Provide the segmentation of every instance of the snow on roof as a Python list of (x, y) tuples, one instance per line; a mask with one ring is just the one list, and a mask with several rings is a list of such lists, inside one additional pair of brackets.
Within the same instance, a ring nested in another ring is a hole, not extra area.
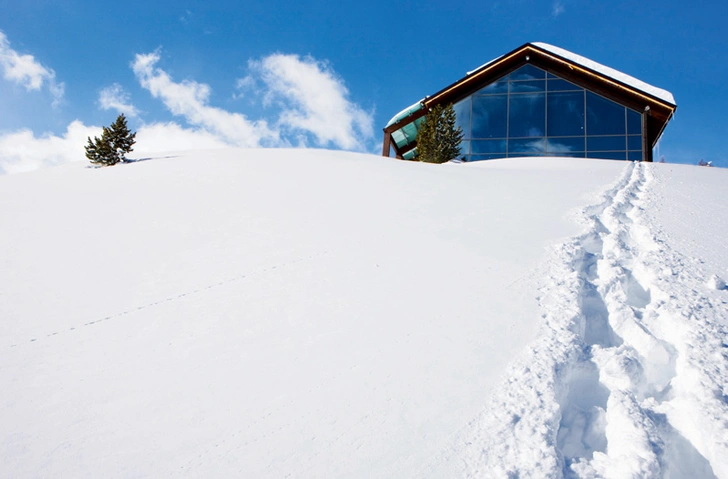
[(417, 111), (418, 111), (423, 107), (422, 102), (425, 100), (423, 99), (409, 106), (398, 113), (392, 117), (385, 127), (387, 127)]
[(475, 69), (467, 72), (466, 75), (470, 75), (480, 70), (498, 60), (504, 56), (502, 55), (501, 55), (487, 62)]
[(674, 105), (676, 104), (673, 95), (669, 92), (646, 83), (631, 76), (564, 49), (546, 43), (534, 42), (533, 45), (542, 49), (550, 52), (579, 65), (590, 69), (610, 78), (618, 81)]

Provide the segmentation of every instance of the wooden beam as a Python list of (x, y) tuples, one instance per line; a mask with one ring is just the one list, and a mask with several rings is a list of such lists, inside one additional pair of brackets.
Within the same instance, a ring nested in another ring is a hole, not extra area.
[(391, 133), (386, 131), (385, 130), (384, 135), (382, 152), (382, 156), (386, 157), (390, 157), (391, 141)]
[(411, 123), (427, 114), (427, 109), (423, 108), (400, 120), (384, 128), (384, 132), (392, 132), (397, 130), (406, 125)]
[(653, 141), (650, 137), (650, 124), (649, 120), (650, 116), (650, 109), (646, 108), (642, 113), (642, 141), (643, 157), (643, 161), (649, 162), (653, 162), (652, 151), (652, 145)]

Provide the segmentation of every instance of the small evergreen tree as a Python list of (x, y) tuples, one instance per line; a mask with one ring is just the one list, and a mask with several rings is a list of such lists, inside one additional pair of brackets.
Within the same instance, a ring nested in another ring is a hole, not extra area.
[(456, 115), (451, 103), (446, 108), (438, 105), (429, 111), (417, 135), (417, 152), (419, 161), (434, 163), (443, 163), (457, 157), (460, 153), (460, 146), (463, 136), (462, 129), (456, 125)]
[(128, 128), (126, 119), (124, 114), (120, 114), (114, 123), (109, 127), (103, 127), (102, 138), (94, 137), (93, 141), (89, 136), (86, 148), (86, 157), (94, 164), (106, 166), (111, 166), (116, 164), (121, 161), (126, 161), (125, 155), (133, 150), (132, 147), (135, 143), (136, 132), (132, 133)]

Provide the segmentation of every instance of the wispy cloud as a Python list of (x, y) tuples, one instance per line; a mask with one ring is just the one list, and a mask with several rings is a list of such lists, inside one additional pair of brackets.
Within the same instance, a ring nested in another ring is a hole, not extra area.
[(56, 82), (54, 71), (41, 65), (32, 55), (19, 53), (10, 47), (10, 43), (4, 33), (0, 31), (0, 67), (2, 67), (4, 78), (15, 83), (25, 87), (27, 91), (38, 91), (46, 84), (49, 91), (53, 97), (53, 107), (57, 106), (62, 101), (64, 94), (64, 84)]
[(255, 90), (256, 86), (256, 82), (254, 78), (250, 75), (246, 76), (246, 77), (238, 79), (235, 86), (236, 92), (232, 94), (233, 99), (239, 99), (245, 97), (246, 93), (252, 90), (257, 93)]
[(558, 0), (555, 0), (552, 6), (552, 15), (553, 17), (557, 17), (562, 14), (565, 10), (565, 7), (562, 1)]
[(142, 86), (156, 98), (160, 99), (173, 114), (184, 117), (189, 124), (214, 134), (227, 144), (246, 147), (291, 145), (306, 146), (310, 143), (316, 146), (330, 146), (352, 150), (364, 150), (373, 137), (373, 116), (348, 99), (349, 93), (344, 83), (325, 62), (319, 62), (310, 57), (302, 58), (296, 55), (273, 54), (260, 60), (249, 62), (250, 74), (238, 80), (233, 98), (239, 98), (250, 92), (261, 98), (271, 113), (272, 121), (261, 119), (253, 120), (240, 113), (228, 111), (209, 105), (210, 89), (208, 85), (189, 80), (178, 82), (157, 65), (161, 54), (157, 52), (136, 55), (132, 68)]
[(230, 112), (208, 105), (210, 89), (208, 85), (191, 81), (176, 82), (163, 70), (155, 66), (160, 59), (159, 51), (147, 54), (137, 54), (132, 64), (132, 68), (142, 87), (148, 90), (154, 98), (159, 98), (172, 113), (183, 117), (190, 124), (204, 129), (216, 135), (228, 144), (241, 147), (274, 146), (280, 144), (281, 140), (278, 133), (270, 128), (265, 120), (251, 121), (243, 114)]
[(183, 14), (178, 17), (180, 22), (185, 25), (187, 25), (190, 21), (193, 15), (191, 11), (187, 9), (184, 14)]
[(345, 149), (364, 150), (367, 143), (373, 136), (373, 114), (365, 111), (348, 99), (349, 93), (343, 82), (325, 62), (321, 62), (309, 57), (302, 58), (297, 55), (274, 54), (257, 61), (250, 62), (250, 66), (254, 73), (258, 74), (265, 85), (265, 98), (269, 103), (276, 102), (282, 108), (277, 124), (284, 130), (289, 131), (301, 140), (301, 133), (310, 133), (318, 146), (333, 146)]
[(130, 102), (129, 96), (117, 82), (100, 91), (98, 102), (100, 107), (105, 110), (113, 109), (130, 117), (136, 117), (139, 113), (136, 107), (132, 104)]

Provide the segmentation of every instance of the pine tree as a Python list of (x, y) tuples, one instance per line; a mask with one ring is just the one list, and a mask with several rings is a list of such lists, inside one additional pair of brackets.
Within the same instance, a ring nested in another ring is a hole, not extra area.
[(125, 154), (133, 151), (132, 146), (134, 145), (136, 133), (132, 133), (128, 128), (125, 116), (122, 113), (110, 127), (103, 127), (102, 138), (94, 137), (93, 141), (89, 136), (86, 148), (86, 157), (94, 164), (106, 166), (111, 166), (116, 164), (121, 161), (126, 161)]
[(460, 145), (463, 135), (461, 128), (457, 126), (455, 113), (451, 104), (444, 108), (440, 105), (435, 106), (428, 113), (417, 135), (417, 152), (419, 161), (434, 163), (443, 163), (457, 157), (460, 153)]
[(132, 146), (135, 144), (136, 132), (133, 133), (128, 129), (126, 117), (122, 112), (117, 118), (115, 122), (110, 127), (111, 143), (112, 147), (116, 152), (121, 161), (126, 161), (125, 155), (133, 150)]
[(88, 143), (85, 148), (86, 150), (86, 156), (90, 161), (93, 164), (105, 166), (110, 166), (114, 165), (120, 161), (120, 159), (112, 147), (110, 131), (107, 127), (103, 127), (103, 132), (101, 138), (96, 137), (92, 140), (88, 137)]

